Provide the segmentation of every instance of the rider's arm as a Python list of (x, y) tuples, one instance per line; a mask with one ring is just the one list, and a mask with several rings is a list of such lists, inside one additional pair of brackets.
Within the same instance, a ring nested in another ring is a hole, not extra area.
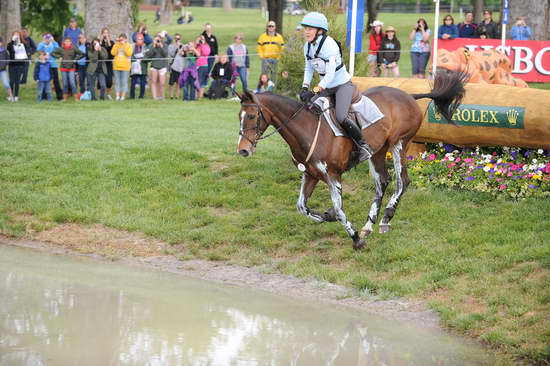
[(333, 81), (336, 71), (336, 57), (337, 56), (333, 55), (328, 57), (329, 62), (327, 63), (326, 64), (325, 75), (322, 79), (318, 85), (324, 89), (325, 89), (329, 83)]
[(308, 60), (306, 56), (307, 48), (308, 47), (304, 47), (304, 52), (305, 66), (303, 84), (302, 86), (305, 87), (309, 88), (311, 81), (313, 76), (314, 70), (311, 64), (310, 60)]

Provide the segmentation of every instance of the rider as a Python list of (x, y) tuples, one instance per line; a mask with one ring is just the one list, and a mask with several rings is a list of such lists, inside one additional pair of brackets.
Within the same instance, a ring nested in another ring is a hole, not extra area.
[[(361, 161), (368, 159), (372, 156), (372, 150), (364, 140), (360, 129), (348, 116), (354, 89), (351, 81), (351, 77), (344, 64), (339, 44), (332, 38), (326, 34), (329, 28), (327, 18), (320, 12), (311, 12), (305, 15), (301, 23), (304, 28), (306, 42), (304, 46), (305, 66), (303, 86), (300, 96), (301, 102), (309, 102), (316, 93), (323, 91), (326, 96), (335, 95), (336, 113), (336, 118), (349, 137), (353, 139), (359, 147)], [(315, 70), (320, 74), (321, 80), (317, 86), (313, 88), (315, 93), (308, 90)]]

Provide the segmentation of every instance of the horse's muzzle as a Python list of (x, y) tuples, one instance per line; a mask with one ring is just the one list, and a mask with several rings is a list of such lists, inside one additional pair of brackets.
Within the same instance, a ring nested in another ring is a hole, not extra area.
[(240, 149), (239, 152), (240, 155), (244, 157), (247, 157), (251, 155), (251, 152), (248, 150), (244, 149)]

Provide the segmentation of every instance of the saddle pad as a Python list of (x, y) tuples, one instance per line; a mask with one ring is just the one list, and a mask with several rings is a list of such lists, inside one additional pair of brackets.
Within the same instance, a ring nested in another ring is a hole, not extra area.
[[(354, 119), (362, 129), (366, 128), (384, 117), (384, 116), (374, 102), (369, 98), (365, 96), (362, 96), (361, 100), (357, 103), (351, 105), (350, 112), (355, 114)], [(319, 97), (313, 102), (321, 108), (325, 120), (333, 132), (335, 136), (346, 136), (339, 124), (335, 122), (333, 110), (331, 107), (329, 98), (325, 97)]]

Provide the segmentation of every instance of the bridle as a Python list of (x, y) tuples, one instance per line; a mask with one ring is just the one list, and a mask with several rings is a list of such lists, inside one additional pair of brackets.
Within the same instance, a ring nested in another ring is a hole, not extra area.
[[(262, 135), (261, 126), (261, 120), (262, 120), (269, 125), (267, 120), (260, 105), (255, 103), (241, 103), (241, 106), (253, 107), (257, 109), (256, 119), (256, 123), (255, 127), (243, 128), (242, 124), (239, 133), (239, 135), (243, 137), (251, 143), (254, 148), (255, 148), (259, 140), (265, 139), (269, 137), (278, 132), (295, 118), (301, 110), (303, 110), (306, 105), (303, 102), (296, 112), (285, 122), (284, 122), (278, 127), (275, 130), (264, 136)], [(246, 136), (245, 132), (250, 130), (255, 130), (256, 134), (255, 137), (255, 141), (253, 141)], [(249, 119), (255, 118), (247, 114), (246, 117)]]

